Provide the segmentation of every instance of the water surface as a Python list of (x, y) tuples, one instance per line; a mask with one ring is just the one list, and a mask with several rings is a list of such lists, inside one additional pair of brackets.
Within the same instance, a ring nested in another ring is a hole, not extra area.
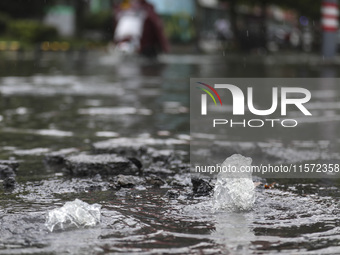
[[(175, 188), (180, 195), (176, 200), (165, 195), (170, 186), (165, 185), (160, 188), (124, 188), (118, 191), (111, 190), (106, 179), (74, 178), (62, 174), (62, 169), (55, 169), (44, 163), (44, 155), (66, 148), (81, 152), (90, 150), (92, 143), (116, 137), (136, 137), (168, 139), (177, 139), (187, 143), (189, 132), (189, 77), (338, 77), (338, 67), (323, 65), (318, 61), (310, 65), (299, 62), (303, 56), (290, 56), (289, 61), (283, 62), (264, 60), (246, 56), (174, 55), (162, 56), (158, 62), (135, 59), (116, 60), (103, 52), (89, 52), (85, 54), (46, 54), (37, 59), (17, 60), (15, 56), (0, 59), (0, 159), (20, 159), (20, 167), (16, 178), (18, 183), (15, 190), (0, 190), (0, 254), (103, 254), (112, 252), (153, 254), (162, 253), (181, 254), (185, 253), (202, 254), (272, 254), (280, 251), (287, 254), (305, 254), (340, 253), (339, 184), (338, 179), (280, 179), (275, 189), (270, 190), (258, 189), (254, 210), (244, 213), (211, 211), (212, 197), (191, 197), (190, 173), (181, 173), (175, 177), (185, 184)], [(339, 154), (340, 88), (334, 84), (325, 84), (311, 91), (320, 103), (313, 104), (314, 118), (304, 122), (296, 131), (288, 135), (277, 133), (260, 133), (243, 135), (241, 131), (235, 129), (230, 135), (230, 142), (242, 151), (260, 141), (264, 147), (268, 144), (278, 149), (273, 151), (287, 162), (311, 155), (305, 152), (318, 150), (317, 161), (321, 151), (328, 150)], [(44, 225), (46, 212), (76, 198), (91, 203), (100, 203), (102, 207), (102, 223), (94, 228), (63, 231), (50, 233)], [(188, 151), (188, 145), (163, 147)]]

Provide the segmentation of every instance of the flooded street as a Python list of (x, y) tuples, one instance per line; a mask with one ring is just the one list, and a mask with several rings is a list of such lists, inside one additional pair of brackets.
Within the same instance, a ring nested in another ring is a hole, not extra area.
[[(190, 125), (189, 120), (190, 92), (189, 79), (202, 77), (279, 78), (307, 78), (340, 77), (339, 66), (323, 64), (322, 59), (302, 54), (276, 56), (162, 55), (157, 61), (129, 58), (119, 59), (104, 52), (46, 53), (34, 59), (17, 60), (15, 53), (0, 60), (0, 160), (18, 161), (19, 167), (16, 173), (14, 187), (0, 188), (0, 254), (107, 254), (111, 253), (140, 254), (273, 254), (279, 251), (285, 254), (340, 254), (340, 232), (339, 179), (288, 179), (268, 180), (278, 182), (274, 189), (257, 188), (254, 208), (248, 212), (212, 211), (213, 197), (193, 192), (189, 160)], [(288, 163), (329, 160), (340, 163), (340, 88), (338, 83), (330, 82), (309, 87), (315, 100), (309, 105), (314, 117), (298, 119), (301, 123), (294, 132), (285, 132), (280, 129), (273, 129), (269, 132), (257, 131), (246, 133), (239, 129), (232, 129), (229, 134), (229, 154), (239, 153), (253, 158), (253, 162)], [(47, 212), (77, 198), (88, 203), (101, 205), (101, 222), (94, 227), (49, 231), (45, 224)], [(118, 170), (111, 165), (111, 152), (118, 152), (131, 161), (120, 161), (133, 169), (128, 175), (138, 176), (138, 179), (128, 180), (116, 178)], [(85, 165), (110, 174), (95, 175), (89, 170), (82, 172), (77, 168), (79, 162)], [(106, 159), (110, 168), (101, 165)]]

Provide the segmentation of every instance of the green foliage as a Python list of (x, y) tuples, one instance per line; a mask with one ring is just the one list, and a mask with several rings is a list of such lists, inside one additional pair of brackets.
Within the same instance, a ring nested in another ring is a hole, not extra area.
[(109, 24), (109, 26), (112, 26), (112, 16), (111, 11), (100, 11), (102, 12), (94, 13), (90, 13), (85, 16), (84, 23), (84, 27), (85, 29), (94, 30), (105, 30)]
[(4, 13), (0, 13), (0, 34), (3, 34), (6, 30), (10, 21), (10, 17), (6, 14)]
[(88, 30), (100, 32), (102, 39), (106, 41), (112, 40), (113, 34), (113, 21), (112, 12), (109, 10), (105, 11), (101, 11), (96, 13), (88, 13), (85, 15), (83, 23), (79, 24), (81, 25), (83, 30)]
[(176, 42), (188, 42), (194, 39), (195, 33), (195, 29), (193, 21), (190, 15), (184, 14), (179, 14), (175, 15), (163, 15), (162, 17), (164, 28), (165, 33), (168, 39), (169, 38), (171, 41)]
[(45, 9), (52, 5), (57, 1), (55, 0), (4, 0), (0, 1), (0, 11), (9, 15), (13, 18), (40, 18), (44, 15)]
[(36, 21), (30, 20), (17, 20), (11, 22), (7, 30), (9, 36), (16, 38), (18, 40), (26, 42), (33, 43), (40, 42), (46, 40), (53, 40), (57, 39), (58, 35), (56, 28), (42, 24)]

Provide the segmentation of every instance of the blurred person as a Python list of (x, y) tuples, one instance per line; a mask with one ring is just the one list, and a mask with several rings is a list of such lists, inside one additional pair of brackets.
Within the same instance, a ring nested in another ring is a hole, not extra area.
[(299, 47), (299, 46), (301, 42), (301, 32), (297, 26), (294, 26), (290, 33), (289, 38), (290, 44), (295, 48)]
[(120, 5), (114, 8), (115, 15), (114, 30), (114, 42), (121, 51), (129, 53), (133, 53), (137, 52), (147, 57), (156, 57), (161, 52), (168, 52), (169, 48), (167, 40), (163, 32), (163, 28), (161, 20), (154, 10), (152, 5), (144, 0), (123, 0)]
[(114, 36), (113, 40), (116, 46), (120, 51), (127, 53), (134, 53), (139, 49), (140, 45), (140, 39), (142, 35), (143, 24), (145, 19), (146, 13), (142, 12), (135, 8), (133, 8), (132, 1), (128, 0), (123, 0), (120, 4), (114, 7)]
[(310, 52), (312, 49), (313, 39), (313, 35), (309, 27), (304, 27), (302, 31), (301, 42), (302, 40), (302, 50), (306, 52)]
[(222, 19), (217, 19), (214, 24), (215, 32), (216, 30), (218, 40), (219, 40), (223, 41), (232, 39), (232, 34), (230, 22), (228, 20), (221, 18)]

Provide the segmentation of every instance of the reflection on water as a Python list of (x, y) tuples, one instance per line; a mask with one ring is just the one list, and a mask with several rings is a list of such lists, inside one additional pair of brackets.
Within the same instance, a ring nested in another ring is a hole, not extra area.
[(218, 244), (224, 245), (226, 250), (234, 254), (248, 254), (252, 243), (255, 239), (255, 235), (251, 228), (251, 224), (252, 220), (251, 214), (230, 213), (226, 214), (220, 213), (215, 216), (215, 229), (211, 234), (213, 239), (215, 239)]
[[(178, 253), (204, 253), (259, 254), (283, 251), (303, 254), (313, 250), (332, 253), (339, 252), (339, 217), (337, 180), (283, 180), (276, 190), (257, 190), (257, 198), (254, 210), (246, 213), (211, 213), (211, 198), (193, 198), (187, 195), (191, 191), (190, 180), (176, 189), (180, 195), (176, 200), (164, 196), (169, 187), (150, 189), (123, 189), (119, 191), (112, 191), (107, 180), (84, 178), (71, 178), (61, 175), (62, 169), (51, 169), (43, 163), (42, 155), (68, 148), (71, 152), (88, 150), (92, 143), (114, 137), (164, 138), (180, 140), (187, 144), (189, 131), (189, 77), (334, 77), (339, 76), (337, 67), (300, 64), (294, 64), (294, 57), (289, 58), (290, 63), (273, 64), (270, 59), (266, 61), (244, 56), (174, 55), (162, 56), (157, 63), (139, 59), (113, 59), (104, 53), (89, 52), (83, 55), (61, 54), (46, 54), (35, 60), (27, 59), (19, 62), (14, 59), (0, 60), (0, 159), (14, 158), (22, 161), (17, 177), (18, 185), (14, 191), (0, 190), (0, 254), (41, 253), (63, 253), (102, 254), (106, 252), (143, 252), (147, 254), (167, 252)], [(282, 154), (281, 160), (295, 160), (301, 157), (327, 156), (325, 150), (330, 148), (339, 154), (339, 141), (338, 137), (340, 108), (339, 104), (340, 88), (332, 82), (320, 84), (311, 91), (319, 102), (311, 106), (315, 114), (315, 121), (303, 123), (295, 133), (283, 134), (255, 134), (265, 140), (258, 144), (254, 143), (254, 134), (240, 136), (238, 129), (230, 133), (230, 148), (256, 153), (259, 148), (265, 154), (271, 157), (275, 148)], [(103, 221), (97, 228), (48, 233), (44, 226), (45, 212), (76, 198), (81, 199), (89, 203), (100, 203), (103, 207)], [(178, 174), (176, 182), (189, 178), (184, 174)], [(195, 134), (206, 139), (215, 139), (206, 134)]]

